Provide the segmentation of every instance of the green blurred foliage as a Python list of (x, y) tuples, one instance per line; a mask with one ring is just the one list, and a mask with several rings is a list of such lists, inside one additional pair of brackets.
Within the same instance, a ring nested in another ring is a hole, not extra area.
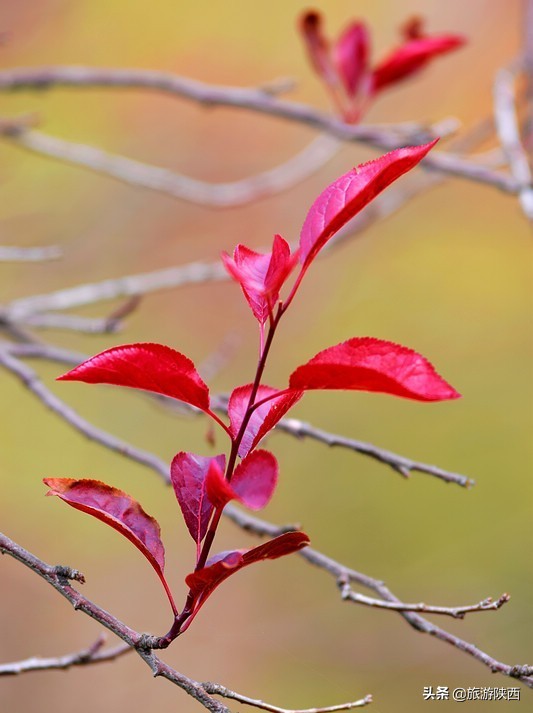
[[(308, 395), (294, 414), (328, 430), (358, 438), (474, 477), (478, 485), (467, 492), (417, 473), (408, 481), (362, 456), (275, 434), (269, 441), (283, 468), (279, 492), (265, 516), (276, 522), (301, 522), (317, 547), (353, 567), (385, 580), (404, 600), (463, 605), (509, 590), (514, 598), (503, 610), (442, 624), (509, 664), (528, 661), (531, 627), (529, 546), (531, 539), (531, 235), (514, 199), (458, 179), (426, 194), (314, 265), (280, 334), (265, 381), (281, 386), (294, 365), (326, 346), (356, 335), (372, 335), (404, 343), (427, 355), (465, 398), (448, 404), (420, 404), (361, 394)], [(332, 580), (295, 558), (248, 570), (223, 586), (187, 634), (164, 655), (169, 662), (198, 680), (215, 680), (250, 695), (295, 708), (331, 704), (374, 693), (373, 711), (424, 711), (423, 685), (512, 686), (451, 647), (418, 635), (396, 615), (341, 604)], [(2, 244), (62, 244), (64, 260), (40, 265), (0, 265), (3, 300), (200, 259), (212, 260), (239, 241), (262, 247), (276, 231), (294, 240), (309, 205), (325, 184), (373, 153), (348, 145), (322, 171), (285, 194), (237, 209), (214, 211), (129, 187), (1, 143)], [(327, 99), (308, 68), (294, 27), (304, 2), (142, 2), (138, 0), (23, 0), (2, 3), (2, 24), (12, 37), (0, 50), (2, 67), (62, 64), (154, 68), (227, 85), (256, 85), (280, 76), (295, 76), (299, 82), (291, 98), (327, 109)], [(1, 529), (47, 561), (72, 564), (88, 576), (84, 593), (137, 629), (160, 633), (168, 628), (169, 612), (157, 582), (136, 551), (113, 532), (43, 496), (42, 477), (97, 477), (129, 491), (161, 522), (167, 546), (169, 575), (178, 593), (194, 553), (172, 495), (150, 472), (83, 439), (52, 415), (9, 376), (2, 375)], [(3, 117), (36, 111), (45, 131), (212, 181), (239, 179), (280, 163), (305, 145), (313, 134), (305, 128), (244, 111), (200, 108), (181, 100), (138, 91), (59, 89), (0, 96)], [(454, 114), (469, 128), (490, 114), (493, 71), (513, 58), (520, 43), (520, 2), (379, 0), (356, 3), (334, 0), (326, 5), (328, 29), (334, 35), (356, 12), (373, 26), (376, 57), (395, 41), (397, 26), (413, 13), (427, 16), (429, 29), (465, 33), (470, 44), (380, 100), (367, 118), (371, 122), (432, 121)], [(255, 327), (238, 288), (226, 283), (191, 287), (147, 297), (120, 336), (90, 337), (59, 332), (45, 335), (56, 343), (91, 354), (121, 341), (162, 341), (183, 351), (200, 364), (232, 333), (241, 340), (233, 359), (213, 381), (215, 391), (250, 381), (256, 356)], [(34, 674), (0, 683), (0, 711), (34, 713), (53, 700), (54, 711), (194, 710), (196, 706), (174, 688), (154, 681), (133, 656), (115, 664), (70, 672)], [(7, 557), (2, 559), (0, 582), (2, 597), (0, 659), (6, 661), (37, 654), (55, 655), (87, 646), (99, 632), (92, 622), (74, 613), (49, 587)], [(178, 450), (208, 452), (205, 421), (171, 416), (140, 396), (111, 389), (52, 383), (60, 368), (35, 364), (48, 385), (95, 424), (169, 459)], [(244, 546), (250, 538), (226, 523), (219, 548)], [(114, 306), (107, 304), (82, 311), (98, 316)], [(492, 702), (491, 712), (507, 704)]]

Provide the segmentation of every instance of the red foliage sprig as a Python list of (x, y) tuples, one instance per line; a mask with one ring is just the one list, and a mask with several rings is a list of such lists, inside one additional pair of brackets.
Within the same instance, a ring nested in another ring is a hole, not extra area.
[[(262, 383), (263, 373), (279, 322), (292, 302), (305, 273), (321, 249), (355, 215), (390, 184), (419, 163), (435, 143), (400, 149), (357, 167), (330, 184), (313, 203), (305, 219), (297, 252), (291, 254), (288, 243), (277, 234), (270, 253), (261, 254), (239, 244), (231, 257), (225, 253), (222, 259), (231, 276), (239, 283), (260, 329), (260, 353), (253, 383), (235, 387), (228, 402), (228, 424), (211, 411), (208, 388), (189, 359), (169, 347), (156, 344), (130, 344), (109, 349), (89, 359), (60, 378), (65, 381), (112, 384), (155, 392), (193, 405), (214, 419), (224, 430), (230, 441), (229, 455), (208, 456), (180, 451), (174, 458), (170, 467), (171, 481), (186, 525), (196, 546), (196, 568), (184, 578), (189, 590), (183, 609), (178, 612), (164, 576), (164, 552), (158, 525), (128, 494), (95, 480), (45, 479), (52, 493), (73, 507), (97, 517), (127, 537), (147, 558), (164, 584), (175, 617), (169, 632), (158, 641), (164, 647), (187, 629), (209, 596), (221, 582), (249, 564), (290, 554), (307, 545), (310, 540), (304, 532), (289, 532), (250, 550), (234, 550), (211, 556), (211, 550), (223, 509), (233, 499), (254, 510), (265, 507), (273, 496), (278, 479), (278, 463), (271, 452), (256, 447), (308, 390), (341, 389), (379, 392), (422, 401), (438, 401), (457, 398), (459, 394), (441, 377), (424, 357), (401, 345), (374, 338), (354, 338), (324, 350), (292, 372), (286, 388), (276, 389)], [(301, 268), (285, 301), (280, 295), (298, 260)]]
[(358, 121), (378, 94), (385, 89), (416, 74), (436, 58), (464, 45), (466, 38), (453, 34), (427, 35), (424, 31), (422, 19), (412, 18), (401, 29), (402, 42), (375, 65), (371, 66), (371, 42), (370, 31), (363, 21), (353, 21), (345, 28), (336, 41), (330, 42), (324, 31), (324, 22), (322, 14), (315, 10), (305, 12), (300, 18), (299, 27), (311, 66), (324, 84), (340, 114), (347, 123), (354, 123)]

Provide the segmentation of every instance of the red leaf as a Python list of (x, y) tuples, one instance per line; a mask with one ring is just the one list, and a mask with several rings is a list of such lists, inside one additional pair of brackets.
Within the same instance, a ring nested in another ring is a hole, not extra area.
[(271, 253), (265, 254), (258, 253), (241, 244), (236, 247), (232, 258), (226, 253), (222, 253), (222, 259), (226, 268), (230, 274), (240, 285), (255, 317), (263, 324), (268, 318), (279, 297), (279, 291), (297, 262), (297, 254), (291, 255), (289, 244), (279, 235), (275, 235)]
[(401, 148), (358, 166), (342, 176), (324, 190), (311, 206), (303, 225), (300, 238), (300, 258), (304, 271), (325, 243), (381, 192), (401, 176), (416, 166), (437, 142), (436, 141), (420, 146)]
[(46, 495), (56, 495), (72, 507), (91, 515), (107, 524), (119, 532), (132, 542), (149, 561), (163, 582), (164, 560), (164, 548), (160, 538), (160, 527), (156, 520), (144, 512), (140, 504), (125, 492), (98, 481), (89, 479), (45, 478), (43, 482), (50, 488)]
[[(243, 457), (257, 446), (261, 440), (302, 396), (302, 392), (294, 391), (289, 393), (283, 393), (278, 397), (272, 399), (261, 405), (253, 411), (240, 444), (238, 454)], [(237, 437), (243, 421), (248, 405), (252, 389), (252, 384), (238, 387), (232, 392), (228, 405), (228, 412), (230, 419), (230, 432), (233, 438)], [(261, 384), (258, 389), (255, 401), (259, 402), (265, 398), (274, 395), (278, 390)]]
[(304, 532), (289, 532), (281, 535), (263, 544), (248, 550), (238, 550), (220, 553), (209, 560), (205, 567), (188, 575), (185, 580), (190, 589), (193, 600), (190, 617), (185, 623), (181, 631), (186, 630), (203, 604), (221, 582), (242, 568), (259, 561), (269, 559), (275, 559), (295, 552), (309, 544), (309, 537)]
[(373, 338), (354, 338), (320, 352), (306, 364), (297, 368), (290, 377), (290, 387), (297, 389), (336, 389), (359, 390), (386, 393), (421, 401), (437, 401), (457, 398), (461, 396), (445, 381), (439, 376), (432, 365), (422, 356), (410, 349), (394, 343)]
[(418, 37), (408, 41), (390, 54), (376, 66), (372, 74), (372, 89), (375, 93), (390, 85), (398, 82), (416, 73), (422, 69), (432, 60), (438, 56), (447, 53), (463, 46), (466, 42), (465, 38), (457, 35), (445, 34), (444, 35), (426, 36)]
[(366, 27), (362, 22), (354, 22), (343, 32), (335, 44), (333, 51), (333, 60), (338, 74), (342, 81), (347, 94), (351, 98), (357, 97), (361, 91), (366, 94), (365, 86), (369, 77), (370, 36)]
[(208, 497), (206, 489), (206, 482), (208, 473), (211, 467), (216, 467), (223, 472), (225, 468), (225, 455), (220, 455), (213, 457), (205, 457), (186, 452), (180, 452), (174, 458), (171, 465), (171, 481), (187, 527), (198, 546), (205, 536), (213, 508), (213, 504)]
[(225, 479), (222, 471), (217, 468), (210, 468), (207, 476), (206, 483), (208, 498), (215, 507), (222, 508), (232, 499), (236, 499), (251, 510), (258, 510), (264, 508), (270, 500), (274, 492), (278, 478), (278, 465), (276, 459), (270, 452), (263, 450), (257, 450), (246, 457), (236, 468), (230, 482)]
[(329, 43), (323, 32), (322, 24), (322, 15), (315, 11), (310, 11), (303, 14), (299, 22), (299, 26), (307, 51), (309, 60), (315, 72), (325, 80), (326, 84), (333, 86), (337, 83), (337, 78), (336, 73), (331, 63)]
[(78, 381), (89, 383), (103, 383), (130, 387), (159, 393), (191, 404), (204, 411), (209, 409), (209, 390), (196, 370), (192, 361), (182, 354), (167, 346), (153, 343), (137, 343), (111, 348), (87, 360), (59, 378), (59, 380)]

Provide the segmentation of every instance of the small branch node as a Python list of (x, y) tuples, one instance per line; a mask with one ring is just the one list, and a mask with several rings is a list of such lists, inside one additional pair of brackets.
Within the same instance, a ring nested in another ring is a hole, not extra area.
[(76, 581), (82, 584), (86, 582), (84, 575), (79, 571), (70, 567), (61, 565), (56, 565), (53, 569), (55, 576), (59, 579), (62, 584), (68, 584), (69, 581)]

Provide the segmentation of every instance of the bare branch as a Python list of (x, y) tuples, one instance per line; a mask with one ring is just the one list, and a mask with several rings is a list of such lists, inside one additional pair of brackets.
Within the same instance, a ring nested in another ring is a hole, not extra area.
[(113, 451), (126, 456), (137, 462), (150, 468), (159, 474), (165, 482), (169, 483), (169, 469), (166, 463), (153, 454), (133, 446), (94, 426), (79, 415), (76, 411), (66, 404), (48, 389), (38, 377), (35, 371), (26, 364), (15, 358), (5, 350), (0, 350), (0, 364), (17, 377), (42, 403), (89, 439), (97, 442)]
[(73, 331), (89, 334), (108, 334), (117, 332), (119, 328), (119, 322), (105, 318), (96, 318), (84, 317), (77, 315), (65, 314), (54, 312), (48, 312), (37, 314), (31, 314), (18, 321), (29, 327), (40, 329), (49, 329)]
[[(0, 71), (0, 90), (29, 89), (47, 89), (55, 86), (84, 87), (142, 88), (167, 93), (207, 106), (222, 106), (240, 108), (280, 118), (309, 126), (345, 142), (358, 142), (389, 150), (405, 144), (405, 136), (399, 137), (397, 131), (378, 126), (350, 125), (306, 105), (281, 100), (260, 89), (215, 86), (165, 73), (147, 70), (112, 69), (83, 67), (54, 67), (18, 68)], [(514, 176), (494, 171), (474, 161), (454, 155), (433, 151), (420, 164), (427, 169), (489, 185), (508, 193), (516, 194), (520, 192), (521, 186)], [(16, 131), (4, 131), (5, 138), (16, 141)], [(427, 135), (418, 137), (421, 142), (428, 139)], [(411, 137), (412, 142), (416, 143), (415, 137)]]
[(527, 104), (526, 111), (526, 117), (524, 133), (524, 143), (529, 150), (533, 150), (533, 0), (524, 0), (523, 30), (524, 34), (524, 45), (523, 52), (524, 72), (526, 81), (525, 96)]
[(320, 441), (331, 447), (340, 447), (349, 449), (368, 456), (388, 465), (394, 470), (405, 477), (409, 477), (413, 471), (429, 474), (447, 483), (453, 483), (468, 488), (474, 485), (475, 481), (463, 475), (445, 470), (435, 466), (413, 460), (365, 442), (331, 433), (315, 427), (308, 423), (293, 418), (285, 418), (278, 423), (277, 428), (297, 438), (309, 438)]
[(51, 658), (34, 657), (21, 661), (3, 664), (0, 664), (0, 676), (18, 675), (26, 672), (48, 670), (65, 670), (75, 666), (83, 666), (111, 661), (127, 653), (133, 649), (128, 644), (119, 646), (103, 651), (101, 650), (105, 642), (105, 635), (101, 634), (95, 642), (87, 649), (63, 656)]
[(16, 130), (14, 123), (8, 124), (4, 122), (4, 128), (0, 127), (0, 136), (19, 146), (35, 153), (88, 169), (134, 186), (159, 192), (193, 203), (210, 207), (223, 208), (239, 206), (286, 190), (302, 181), (324, 166), (339, 151), (340, 143), (336, 138), (324, 134), (317, 137), (299, 153), (287, 161), (271, 169), (238, 181), (221, 183), (211, 183), (192, 178), (170, 170), (105, 152), (100, 149), (51, 136), (22, 126)]
[(410, 603), (384, 601), (379, 599), (372, 598), (353, 591), (350, 586), (346, 578), (341, 577), (338, 581), (338, 585), (340, 589), (343, 600), (349, 601), (371, 607), (399, 611), (408, 611), (451, 616), (451, 617), (461, 619), (468, 613), (485, 611), (498, 609), (510, 600), (510, 596), (504, 592), (496, 601), (489, 597), (476, 604), (472, 605), (452, 607), (446, 607), (429, 605), (422, 603), (408, 604)]
[[(83, 284), (49, 293), (40, 294), (14, 300), (2, 309), (2, 318), (13, 323), (41, 324), (34, 315), (78, 307), (123, 297), (136, 297), (158, 291), (178, 288), (190, 284), (228, 280), (229, 276), (221, 262), (196, 262), (155, 271), (106, 280), (101, 282)], [(373, 202), (346, 225), (328, 245), (325, 250), (330, 250), (349, 238), (358, 234), (374, 223), (389, 216), (397, 211), (414, 196), (438, 183), (439, 177), (435, 176), (430, 180), (404, 185), (401, 190), (396, 189), (376, 198)], [(45, 322), (50, 317), (42, 317)]]
[(84, 581), (75, 570), (65, 567), (55, 567), (47, 564), (26, 550), (6, 536), (0, 532), (0, 552), (11, 556), (29, 568), (52, 586), (73, 605), (74, 609), (81, 611), (95, 620), (124, 641), (130, 648), (134, 648), (138, 654), (150, 667), (154, 676), (161, 676), (174, 683), (209, 710), (215, 713), (231, 713), (227, 707), (214, 699), (206, 692), (202, 685), (178, 672), (163, 662), (149, 649), (145, 645), (148, 637), (133, 630), (116, 618), (86, 598), (70, 585), (69, 581), (75, 577), (78, 581)]
[[(499, 661), (472, 644), (435, 625), (415, 612), (405, 610), (409, 605), (405, 604), (393, 594), (383, 582), (349, 568), (309, 546), (296, 553), (308, 562), (324, 570), (334, 577), (336, 581), (353, 582), (377, 593), (383, 600), (401, 606), (393, 608), (416, 630), (430, 635), (453, 646), (488, 667), (491, 671), (519, 679), (527, 686), (533, 688), (533, 676), (529, 666), (517, 666), (509, 665)], [(224, 513), (241, 528), (256, 535), (274, 537), (286, 530), (242, 511), (231, 504), (226, 506)]]
[(217, 261), (212, 263), (202, 262), (195, 262), (184, 265), (93, 283), (88, 283), (52, 292), (14, 300), (4, 308), (5, 317), (14, 322), (24, 321), (28, 316), (33, 314), (73, 308), (122, 297), (133, 297), (159, 291), (177, 288), (187, 284), (195, 284), (210, 281), (228, 280), (229, 277), (221, 262)]
[(59, 259), (62, 255), (62, 250), (57, 246), (32, 247), (0, 246), (0, 262), (40, 262)]
[(524, 63), (517, 61), (510, 67), (500, 69), (496, 74), (494, 85), (494, 115), (499, 138), (513, 175), (519, 185), (519, 199), (523, 212), (529, 220), (533, 220), (533, 191), (532, 174), (527, 153), (522, 144), (519, 122), (516, 107), (516, 98), (514, 86), (517, 75), (521, 70)]
[(257, 699), (253, 699), (233, 691), (219, 684), (208, 682), (201, 684), (208, 693), (225, 697), (256, 708), (274, 713), (334, 713), (338, 711), (343, 711), (365, 706), (372, 702), (372, 696), (368, 695), (360, 700), (332, 706), (316, 708), (302, 709), (287, 709), (272, 705)]

